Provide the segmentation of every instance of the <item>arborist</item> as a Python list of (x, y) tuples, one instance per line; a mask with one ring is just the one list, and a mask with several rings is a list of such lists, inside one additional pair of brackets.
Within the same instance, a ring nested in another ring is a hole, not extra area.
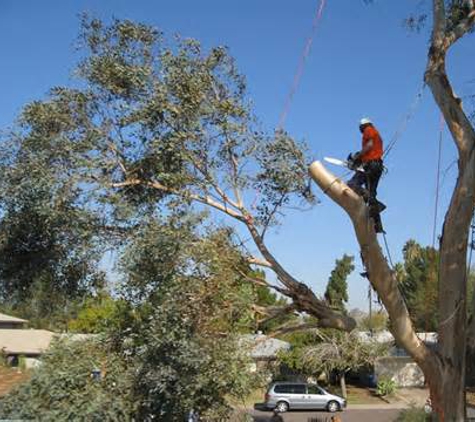
[(383, 203), (379, 202), (376, 197), (378, 184), (384, 168), (382, 159), (383, 157), (383, 141), (378, 131), (374, 126), (370, 119), (364, 118), (360, 120), (359, 128), (362, 135), (362, 150), (348, 155), (348, 165), (355, 173), (351, 180), (348, 182), (348, 186), (361, 196), (362, 196), (369, 206), (370, 216), (374, 221), (374, 225), (376, 233), (385, 233), (382, 224), (380, 214), (386, 207)]

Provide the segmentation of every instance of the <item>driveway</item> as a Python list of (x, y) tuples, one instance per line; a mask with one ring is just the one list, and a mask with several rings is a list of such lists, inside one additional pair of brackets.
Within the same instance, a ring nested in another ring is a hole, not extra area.
[[(338, 414), (343, 422), (359, 422), (363, 421), (368, 422), (394, 422), (401, 410), (395, 409), (386, 409), (360, 410), (348, 409)], [(294, 411), (281, 414), (284, 422), (307, 422), (311, 418), (321, 418), (322, 422), (327, 418), (329, 421), (332, 414), (327, 412), (317, 412), (295, 411)], [(272, 416), (272, 412), (266, 412), (253, 410), (249, 412), (253, 417), (255, 422), (269, 422)]]

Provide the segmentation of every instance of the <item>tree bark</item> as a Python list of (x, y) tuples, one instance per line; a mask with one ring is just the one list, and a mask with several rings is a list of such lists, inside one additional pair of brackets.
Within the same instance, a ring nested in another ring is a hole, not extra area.
[(467, 256), (468, 234), (474, 210), (475, 198), (475, 131), (464, 111), (460, 99), (456, 97), (446, 72), (445, 60), (448, 49), (461, 37), (472, 29), (475, 21), (475, 14), (472, 9), (453, 29), (448, 28), (445, 4), (443, 0), (433, 0), (433, 13), (434, 21), (425, 79), (448, 126), (458, 150), (458, 176), (449, 207), (445, 217), (440, 247), (439, 282), (439, 312), (438, 353), (441, 361), (442, 379), (429, 383), (436, 412), (441, 420), (450, 421), (465, 421), (465, 388), (466, 366), (467, 325), (466, 317), (467, 299)]
[(345, 371), (341, 371), (340, 376), (340, 384), (342, 395), (343, 398), (347, 399), (347, 395), (346, 380), (346, 375)]
[[(329, 172), (320, 162), (316, 161), (310, 165), (310, 175), (326, 194), (346, 211), (352, 222), (361, 251), (361, 256), (368, 273), (368, 278), (372, 286), (376, 291), (381, 299), (388, 313), (390, 320), (390, 330), (394, 337), (397, 344), (405, 348), (422, 369), (426, 378), (430, 385), (435, 385), (442, 377), (442, 366), (438, 355), (433, 351), (427, 348), (423, 342), (417, 337), (405, 303), (401, 294), (395, 274), (389, 266), (378, 243), (373, 222), (369, 216), (368, 209), (362, 199), (342, 181)], [(434, 391), (433, 397), (440, 396), (439, 391)]]

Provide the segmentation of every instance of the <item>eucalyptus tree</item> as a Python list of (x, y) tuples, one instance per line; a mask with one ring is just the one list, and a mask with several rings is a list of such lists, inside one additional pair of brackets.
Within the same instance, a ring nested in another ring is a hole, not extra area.
[[(238, 72), (233, 59), (223, 47), (205, 51), (195, 40), (181, 39), (168, 43), (160, 32), (148, 26), (127, 21), (114, 21), (109, 27), (98, 20), (84, 17), (80, 39), (84, 54), (77, 71), (79, 82), (75, 88), (55, 87), (47, 99), (28, 104), (23, 111), (24, 126), (22, 132), (12, 140), (20, 150), (33, 148), (29, 140), (36, 139), (47, 153), (51, 165), (61, 165), (72, 189), (78, 189), (86, 207), (100, 214), (105, 224), (115, 224), (126, 230), (138, 224), (145, 215), (159, 211), (165, 214), (190, 206), (195, 211), (209, 210), (209, 217), (216, 220), (225, 216), (223, 224), (234, 227), (234, 234), (249, 237), (256, 253), (247, 252), (248, 243), (241, 241), (249, 263), (273, 271), (280, 283), (271, 287), (291, 299), (291, 303), (278, 309), (273, 308), (271, 313), (302, 311), (316, 317), (320, 326), (350, 330), (356, 325), (352, 319), (332, 309), (307, 286), (289, 273), (268, 246), (266, 234), (279, 221), (289, 207), (299, 207), (314, 201), (308, 189), (307, 160), (304, 147), (282, 131), (268, 135), (262, 130), (252, 113), (244, 79)], [(270, 285), (263, 276), (244, 274), (250, 283)]]
[(446, 56), (452, 46), (463, 37), (472, 32), (475, 24), (475, 10), (473, 1), (445, 0), (432, 0), (432, 28), (427, 65), (424, 77), (443, 116), (451, 133), (458, 152), (458, 173), (450, 204), (446, 213), (440, 245), (438, 312), (439, 318), (437, 350), (429, 349), (417, 336), (406, 305), (399, 289), (396, 274), (389, 266), (378, 243), (377, 236), (370, 222), (368, 212), (363, 200), (329, 172), (318, 162), (313, 163), (310, 170), (313, 178), (326, 193), (347, 212), (352, 221), (361, 250), (362, 259), (369, 273), (369, 279), (384, 304), (390, 319), (390, 329), (398, 343), (404, 347), (421, 368), (430, 387), (430, 391), (435, 411), (441, 421), (465, 421), (465, 391), (466, 343), (475, 344), (475, 322), (473, 318), (467, 328), (467, 254), (468, 234), (475, 206), (475, 130), (463, 107), (461, 99), (455, 94), (446, 70)]

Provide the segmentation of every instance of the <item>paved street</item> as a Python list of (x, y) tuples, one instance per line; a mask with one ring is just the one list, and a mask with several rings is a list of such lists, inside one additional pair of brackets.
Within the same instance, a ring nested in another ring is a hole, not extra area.
[[(391, 409), (357, 410), (349, 409), (338, 413), (338, 414), (343, 422), (393, 422), (401, 410)], [(311, 418), (321, 417), (323, 421), (327, 418), (330, 419), (331, 414), (327, 412), (316, 412), (294, 411), (283, 414), (282, 415), (284, 422), (307, 422)], [(272, 415), (272, 413), (253, 410), (251, 412), (255, 422), (269, 422)]]

